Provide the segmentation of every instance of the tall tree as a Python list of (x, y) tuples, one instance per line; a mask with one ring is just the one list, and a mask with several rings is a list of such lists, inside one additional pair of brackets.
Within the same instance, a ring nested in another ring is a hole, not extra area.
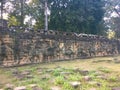
[[(44, 11), (43, 0), (27, 0), (29, 1), (25, 0), (11, 0), (11, 4), (12, 3), (14, 7), (12, 8), (14, 8), (13, 12), (9, 13), (9, 20), (11, 20), (19, 22), (17, 25), (19, 24), (19, 26), (26, 26), (24, 22), (25, 22), (26, 17), (30, 19), (28, 22), (30, 25), (34, 19), (35, 22), (36, 20), (35, 28), (43, 28), (44, 24)], [(11, 18), (13, 19), (10, 19)]]
[(0, 5), (1, 11), (1, 20), (3, 18), (2, 13), (3, 15), (3, 0), (0, 0), (1, 6)]
[(50, 7), (51, 12), (49, 26), (50, 29), (56, 30), (71, 31), (85, 33), (99, 34), (101, 32), (101, 28), (98, 28), (104, 26), (101, 24), (104, 14), (104, 9), (103, 11), (104, 2), (101, 0), (52, 0), (50, 1), (51, 5), (51, 9)]
[(120, 0), (106, 0), (106, 5), (105, 6), (106, 10), (105, 17), (106, 27), (107, 25), (108, 29), (115, 31), (116, 34), (115, 34), (117, 38), (119, 37), (120, 39), (120, 26), (119, 28), (120, 24)]
[(29, 10), (28, 15), (29, 15), (34, 19), (36, 20), (35, 28), (37, 29), (40, 28), (38, 29), (43, 29), (44, 27), (44, 0), (31, 0), (31, 2), (29, 4)]
[[(25, 0), (10, 0), (10, 4), (11, 2), (13, 6), (13, 11), (9, 13), (9, 18), (9, 22), (12, 22), (10, 20), (13, 20), (13, 18), (15, 22), (16, 20), (19, 24), (16, 25), (21, 26), (23, 26), (24, 22), (25, 12), (24, 14), (25, 4)], [(16, 23), (13, 23), (14, 26), (15, 24)], [(13, 24), (12, 23), (10, 24), (11, 25)]]

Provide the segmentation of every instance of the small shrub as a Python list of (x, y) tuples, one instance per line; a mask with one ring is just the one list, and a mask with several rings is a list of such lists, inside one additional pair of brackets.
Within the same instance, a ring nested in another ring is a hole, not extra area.
[(55, 76), (59, 76), (60, 74), (59, 70), (55, 70), (51, 73)]
[(37, 80), (35, 79), (30, 79), (32, 80), (28, 80), (25, 82), (23, 83), (26, 85), (37, 83)]
[(114, 82), (118, 81), (116, 80), (118, 79), (114, 76), (111, 76), (109, 79), (109, 81)]
[(103, 72), (106, 73), (110, 73), (111, 71), (107, 68), (101, 67), (97, 69), (100, 69), (98, 70)]
[(63, 90), (74, 90), (74, 88), (69, 84), (70, 83), (64, 82), (63, 86)]
[(111, 90), (110, 87), (106, 86), (103, 86), (98, 89), (99, 90)]
[(78, 74), (74, 75), (69, 75), (69, 76), (68, 80), (73, 81), (77, 81), (82, 79), (82, 76)]
[(64, 84), (64, 77), (63, 76), (60, 76), (56, 77), (55, 81), (55, 85), (59, 85)]
[(96, 71), (90, 71), (88, 75), (89, 76), (94, 79), (95, 79), (98, 74), (97, 75)]

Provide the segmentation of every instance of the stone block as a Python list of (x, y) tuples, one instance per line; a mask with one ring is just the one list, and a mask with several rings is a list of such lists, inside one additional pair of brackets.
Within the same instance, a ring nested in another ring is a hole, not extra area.
[(27, 86), (22, 86), (14, 88), (14, 90), (27, 90), (26, 87)]
[(57, 86), (54, 86), (49, 89), (51, 90), (61, 90), (61, 88)]
[(75, 82), (70, 82), (70, 85), (75, 88), (76, 88), (81, 85), (81, 83), (77, 81), (73, 81)]
[(113, 90), (120, 90), (120, 87), (115, 87), (113, 88), (111, 89)]
[(5, 89), (9, 90), (13, 90), (14, 86), (13, 84), (6, 84), (5, 87)]
[(89, 81), (93, 79), (89, 76), (84, 76), (83, 79), (85, 81)]

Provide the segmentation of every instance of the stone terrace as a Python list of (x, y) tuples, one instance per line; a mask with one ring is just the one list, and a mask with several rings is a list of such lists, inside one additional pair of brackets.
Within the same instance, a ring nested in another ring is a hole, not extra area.
[(86, 58), (90, 57), (103, 56), (114, 55), (119, 54), (120, 48), (119, 49), (120, 42), (117, 40), (111, 40), (105, 37), (96, 35), (86, 34), (79, 34), (75, 33), (61, 32), (49, 30), (48, 32), (44, 32), (43, 30), (34, 31), (30, 31), (26, 30), (23, 32), (8, 31), (4, 30), (5, 31), (0, 31), (0, 63), (3, 65), (11, 66), (12, 65), (36, 63), (45, 62), (57, 61), (64, 60), (71, 60), (81, 58)]

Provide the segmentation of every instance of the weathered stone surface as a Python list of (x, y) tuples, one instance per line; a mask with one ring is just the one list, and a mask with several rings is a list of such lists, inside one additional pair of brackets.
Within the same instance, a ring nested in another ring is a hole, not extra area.
[(57, 86), (54, 86), (49, 89), (51, 90), (61, 90), (61, 88)]
[(49, 69), (45, 71), (49, 73), (55, 70), (53, 69)]
[(40, 75), (44, 73), (42, 71), (38, 71), (38, 75), (39, 73)]
[(120, 87), (115, 87), (113, 88), (111, 89), (113, 90), (120, 90)]
[(75, 69), (74, 71), (80, 73), (80, 74), (85, 76), (86, 75), (90, 72), (87, 70), (81, 70), (78, 68), (79, 69)]
[[(79, 58), (83, 57), (85, 58), (95, 56), (102, 56), (119, 54), (118, 50), (119, 51), (120, 51), (118, 48), (120, 44), (120, 41), (116, 40), (111, 40), (105, 37), (94, 35), (81, 34), (71, 33), (68, 34), (67, 32), (61, 33), (57, 31), (51, 31), (57, 34), (54, 34), (56, 35), (48, 33), (48, 35), (45, 35), (43, 32), (45, 31), (40, 30), (40, 32), (35, 32), (31, 31), (18, 33), (16, 32), (12, 33), (14, 32), (8, 30), (4, 30), (5, 33), (3, 35), (3, 31), (0, 31), (0, 50), (1, 48), (0, 56), (0, 61), (2, 61), (2, 64), (5, 65), (10, 65), (8, 64), (4, 64), (3, 60), (4, 61), (6, 60), (10, 61), (14, 61), (15, 63), (11, 65), (24, 64), (28, 64), (38, 62), (50, 62), (54, 60), (62, 60), (74, 58)], [(86, 71), (82, 71), (81, 74), (86, 75), (87, 72)], [(4, 48), (3, 50), (2, 48), (3, 46)], [(18, 63), (16, 63), (17, 62), (18, 60)], [(77, 39), (77, 43), (76, 41)], [(63, 52), (64, 50), (64, 54)], [(61, 37), (62, 36), (64, 37)], [(106, 47), (103, 47), (104, 46)], [(75, 48), (72, 48), (73, 47)]]
[(32, 75), (26, 75), (26, 78), (31, 79), (35, 77)]
[(37, 86), (37, 84), (32, 84), (30, 85), (29, 86), (29, 87), (34, 88), (38, 87)]
[(19, 74), (15, 76), (17, 78), (15, 79), (22, 80), (26, 78), (25, 75), (23, 75)]
[(41, 69), (37, 68), (38, 75), (39, 74), (43, 74), (43, 70), (40, 68)]
[(85, 81), (89, 81), (93, 79), (89, 76), (84, 76), (83, 79)]
[(88, 90), (98, 90), (95, 88), (91, 88)]
[(43, 89), (39, 87), (34, 87), (36, 88), (32, 88), (32, 90), (43, 90)]
[(37, 86), (39, 85), (36, 84), (32, 84), (28, 86), (33, 90), (44, 90), (41, 88)]
[(13, 90), (14, 86), (13, 84), (6, 84), (5, 87), (5, 89), (9, 90)]
[(77, 81), (73, 81), (75, 82), (70, 82), (70, 85), (75, 88), (76, 88), (81, 85), (81, 83)]
[(102, 75), (100, 76), (95, 77), (97, 78), (107, 80), (107, 77)]
[(27, 86), (22, 86), (14, 88), (14, 90), (27, 90), (26, 87)]
[(52, 77), (48, 74), (44, 75), (41, 77), (42, 80), (49, 79)]
[(25, 75), (29, 75), (30, 73), (30, 71), (24, 71), (20, 74)]
[(20, 72), (16, 69), (12, 69), (12, 74), (15, 75), (19, 74)]
[(120, 63), (120, 59), (116, 58), (114, 58), (114, 62), (116, 63)]
[(102, 84), (98, 82), (94, 81), (91, 81), (87, 83), (94, 86), (101, 86)]

